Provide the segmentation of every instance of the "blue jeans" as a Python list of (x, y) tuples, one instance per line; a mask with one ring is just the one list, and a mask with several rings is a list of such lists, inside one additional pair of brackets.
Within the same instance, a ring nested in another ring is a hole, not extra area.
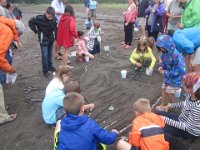
[[(5, 84), (6, 82), (6, 74), (0, 70), (0, 82), (1, 84)], [(9, 64), (12, 65), (12, 58), (9, 53), (9, 50), (6, 54), (6, 58)]]
[(44, 74), (46, 73), (53, 68), (52, 60), (52, 56), (53, 42), (52, 42), (47, 45), (40, 44), (42, 57), (42, 70)]
[[(181, 137), (189, 139), (194, 139), (195, 137), (195, 136), (186, 131), (178, 129), (178, 128), (173, 127), (166, 124), (164, 128), (164, 132), (168, 133), (176, 137)], [(179, 116), (175, 114), (166, 112), (164, 111), (159, 111), (155, 110), (157, 111), (153, 112), (159, 115), (164, 116), (176, 121), (180, 121), (178, 119)]]

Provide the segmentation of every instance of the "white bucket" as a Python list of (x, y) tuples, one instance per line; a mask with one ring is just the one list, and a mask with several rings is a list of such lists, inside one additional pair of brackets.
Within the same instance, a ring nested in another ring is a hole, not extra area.
[(104, 51), (109, 51), (109, 46), (104, 46)]
[(174, 95), (176, 98), (180, 98), (181, 94), (181, 90), (183, 89), (179, 88), (179, 90), (177, 90), (174, 94)]
[(17, 76), (17, 74), (15, 73), (11, 74), (6, 74), (6, 83), (9, 84), (14, 84), (16, 80)]
[(89, 56), (86, 56), (84, 57), (86, 62), (89, 62)]
[(125, 70), (121, 70), (121, 77), (122, 79), (126, 79), (127, 73), (127, 71)]
[(146, 68), (146, 75), (151, 76), (152, 76), (153, 72), (153, 70), (151, 69)]

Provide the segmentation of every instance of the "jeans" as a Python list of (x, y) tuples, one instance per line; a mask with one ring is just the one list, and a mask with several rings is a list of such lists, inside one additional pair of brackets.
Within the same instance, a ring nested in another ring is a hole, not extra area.
[[(186, 131), (178, 129), (178, 128), (173, 127), (166, 124), (164, 128), (164, 132), (168, 133), (176, 137), (181, 137), (189, 139), (194, 139), (195, 137), (195, 136)], [(163, 111), (155, 111), (154, 113), (158, 114), (159, 115), (164, 116), (176, 121), (180, 121), (178, 119), (178, 115), (171, 113), (170, 113)]]
[(53, 68), (52, 60), (52, 56), (53, 42), (52, 42), (47, 45), (40, 44), (42, 57), (42, 70), (44, 74), (49, 73), (47, 72)]
[(131, 45), (133, 37), (133, 24), (135, 24), (131, 22), (126, 26), (125, 27), (125, 23), (124, 21), (124, 25), (125, 37), (125, 44), (130, 45)]
[[(6, 82), (6, 74), (0, 70), (0, 82), (1, 84), (5, 84)], [(6, 58), (9, 64), (12, 65), (12, 56), (11, 58), (9, 50), (6, 54)]]
[(94, 46), (92, 51), (89, 53), (93, 54), (100, 53), (100, 45), (96, 37), (95, 39)]

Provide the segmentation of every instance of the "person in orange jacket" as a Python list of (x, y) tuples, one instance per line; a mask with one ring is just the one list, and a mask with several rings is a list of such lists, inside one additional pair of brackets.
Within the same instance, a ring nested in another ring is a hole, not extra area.
[(157, 150), (155, 149), (164, 150), (169, 150), (169, 144), (170, 143), (165, 140), (164, 131), (163, 129), (165, 125), (163, 117), (151, 112), (151, 110), (150, 103), (148, 99), (140, 98), (133, 104), (133, 108), (135, 113), (136, 118), (133, 120), (132, 125), (132, 130), (130, 134), (129, 132), (129, 143), (123, 140), (119, 140), (117, 144), (117, 150)]

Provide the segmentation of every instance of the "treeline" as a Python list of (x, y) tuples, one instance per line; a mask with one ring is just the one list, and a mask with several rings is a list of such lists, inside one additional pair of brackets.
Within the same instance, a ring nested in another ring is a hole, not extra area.
[[(36, 3), (34, 4), (43, 3), (49, 3), (53, 0), (8, 0), (12, 3), (24, 3), (33, 4)], [(124, 3), (128, 0), (96, 0), (100, 3)], [(64, 0), (64, 2), (77, 3), (84, 3), (84, 0)]]

